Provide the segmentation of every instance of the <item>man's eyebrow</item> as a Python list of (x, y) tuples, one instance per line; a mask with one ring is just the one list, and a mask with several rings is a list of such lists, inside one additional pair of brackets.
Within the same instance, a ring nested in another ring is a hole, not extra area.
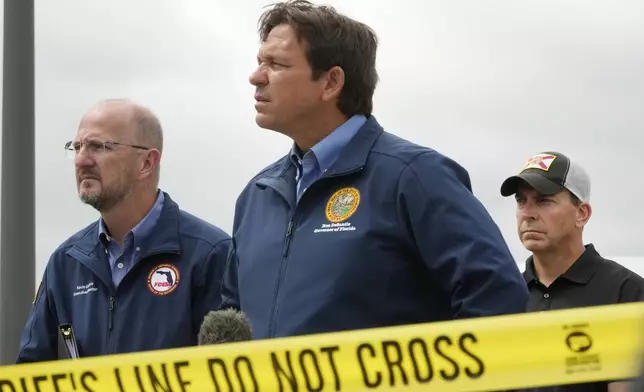
[(270, 52), (260, 52), (256, 57), (258, 62), (260, 62), (263, 60), (274, 61), (276, 57), (274, 53)]

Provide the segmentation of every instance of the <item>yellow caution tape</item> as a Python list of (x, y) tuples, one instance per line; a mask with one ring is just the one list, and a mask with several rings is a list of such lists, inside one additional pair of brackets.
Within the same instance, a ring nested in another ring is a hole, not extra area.
[(356, 391), (374, 390), (437, 391), (486, 391), (629, 378), (637, 375), (644, 334), (644, 304), (638, 303), (484, 318), (247, 342), (166, 350), (0, 367), (0, 391), (79, 391), (87, 392), (110, 391)]

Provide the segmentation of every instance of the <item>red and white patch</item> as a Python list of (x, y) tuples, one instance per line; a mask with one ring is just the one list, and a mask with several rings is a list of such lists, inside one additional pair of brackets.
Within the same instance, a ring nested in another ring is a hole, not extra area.
[(154, 267), (149, 273), (147, 281), (148, 288), (153, 294), (161, 296), (167, 295), (174, 291), (180, 282), (180, 274), (178, 269), (173, 264), (161, 264)]
[(548, 171), (550, 167), (554, 161), (557, 157), (555, 155), (547, 154), (538, 154), (531, 157), (525, 164), (521, 171), (522, 172), (528, 169), (537, 169), (545, 171)]

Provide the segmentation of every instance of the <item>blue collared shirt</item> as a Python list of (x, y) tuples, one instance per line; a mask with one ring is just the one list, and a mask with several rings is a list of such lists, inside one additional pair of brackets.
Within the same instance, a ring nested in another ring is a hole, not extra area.
[(298, 201), (307, 188), (323, 175), (336, 160), (345, 146), (363, 125), (366, 121), (365, 115), (354, 115), (314, 146), (302, 156), (298, 147), (294, 143), (291, 151), (290, 158), (297, 168), (296, 180), (297, 182), (297, 188), (296, 193)]
[(164, 201), (164, 192), (158, 192), (158, 197), (153, 207), (145, 217), (125, 236), (122, 250), (119, 246), (110, 236), (103, 220), (99, 220), (99, 239), (105, 247), (105, 251), (108, 256), (114, 286), (118, 287), (122, 279), (138, 260), (138, 255), (143, 247), (148, 237), (158, 220), (162, 210)]

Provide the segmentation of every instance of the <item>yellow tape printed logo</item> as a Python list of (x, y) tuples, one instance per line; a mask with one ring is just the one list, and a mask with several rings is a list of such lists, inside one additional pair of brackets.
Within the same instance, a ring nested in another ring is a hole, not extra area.
[(537, 169), (545, 171), (549, 171), (549, 169), (554, 161), (557, 157), (551, 154), (538, 154), (533, 156), (526, 162), (521, 171), (522, 172), (528, 169)]
[(330, 222), (337, 223), (347, 220), (350, 217), (356, 212), (360, 202), (360, 192), (355, 187), (351, 187), (347, 188), (343, 188), (335, 192), (328, 201), (326, 207), (326, 217)]
[(576, 353), (582, 353), (588, 351), (592, 346), (592, 340), (589, 335), (584, 332), (580, 331), (576, 331), (569, 334), (566, 340), (567, 345), (570, 350)]
[(150, 272), (147, 280), (148, 288), (153, 294), (161, 296), (167, 295), (174, 291), (180, 282), (180, 274), (178, 269), (173, 264), (161, 264), (154, 267)]
[(588, 373), (597, 372), (601, 370), (601, 363), (599, 354), (592, 351), (593, 341), (589, 329), (590, 327), (588, 323), (563, 326), (566, 333), (565, 342), (567, 348), (571, 354), (567, 356), (565, 360), (566, 368), (566, 373), (570, 374), (581, 373), (587, 374)]

